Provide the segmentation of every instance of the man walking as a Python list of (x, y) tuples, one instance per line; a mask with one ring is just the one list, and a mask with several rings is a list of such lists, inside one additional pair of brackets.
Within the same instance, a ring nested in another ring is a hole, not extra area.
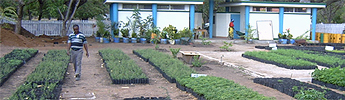
[(88, 49), (87, 45), (87, 41), (83, 33), (79, 32), (79, 26), (77, 25), (73, 25), (73, 28), (74, 32), (70, 34), (69, 33), (68, 44), (67, 54), (71, 56), (71, 60), (74, 66), (75, 76), (76, 81), (80, 80), (81, 72), (81, 64), (83, 52), (83, 47), (84, 47), (86, 52), (86, 56), (89, 57)]

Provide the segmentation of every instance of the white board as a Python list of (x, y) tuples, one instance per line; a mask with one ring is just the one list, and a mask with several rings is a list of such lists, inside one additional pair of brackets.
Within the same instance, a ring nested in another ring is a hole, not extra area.
[(259, 40), (273, 40), (274, 35), (273, 34), (273, 30), (272, 21), (270, 20), (258, 20), (257, 23), (257, 31), (259, 38)]

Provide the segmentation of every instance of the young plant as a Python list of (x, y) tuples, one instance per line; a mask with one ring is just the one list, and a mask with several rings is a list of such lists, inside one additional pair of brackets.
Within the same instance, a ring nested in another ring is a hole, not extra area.
[(198, 58), (201, 56), (199, 55), (197, 56), (193, 56), (194, 61), (192, 63), (193, 66), (196, 67), (203, 67), (201, 66), (205, 64), (205, 62), (202, 62), (202, 58)]
[(158, 46), (159, 39), (157, 35), (155, 36), (153, 36), (155, 37), (151, 39), (151, 43), (152, 41), (155, 45), (155, 49), (158, 50), (159, 48), (159, 44)]
[(201, 37), (199, 38), (202, 39), (202, 42), (200, 42), (204, 45), (210, 45), (211, 41), (207, 41), (207, 42), (205, 41), (209, 38), (205, 38)]
[(296, 86), (295, 85), (292, 89), (294, 90), (292, 91), (297, 91), (298, 93), (293, 97), (299, 100), (328, 100), (325, 97), (325, 95), (326, 91), (321, 92), (314, 89), (303, 89), (306, 87), (301, 87), (300, 89)]
[(170, 48), (171, 53), (172, 51), (173, 58), (177, 58), (177, 55), (181, 48)]
[(228, 48), (234, 45), (232, 45), (232, 42), (227, 43), (226, 41), (222, 42), (224, 43), (224, 45), (218, 48), (223, 49), (224, 49), (228, 51), (230, 51), (232, 50)]

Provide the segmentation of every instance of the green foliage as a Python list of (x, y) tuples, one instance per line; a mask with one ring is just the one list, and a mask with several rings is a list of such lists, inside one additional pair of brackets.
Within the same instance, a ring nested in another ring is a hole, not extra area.
[(93, 18), (98, 15), (106, 15), (104, 14), (108, 13), (109, 9), (109, 5), (105, 4), (104, 5), (104, 0), (88, 0), (86, 3), (80, 6), (79, 7), (76, 11), (75, 16), (75, 18), (79, 19), (86, 20), (90, 18)]
[(175, 79), (187, 77), (191, 77), (190, 76), (192, 73), (196, 73), (196, 71), (195, 71), (188, 66), (186, 65), (181, 61), (170, 56), (170, 55), (160, 52), (156, 50), (150, 49), (142, 49), (138, 50), (133, 50), (135, 51), (145, 58), (148, 59), (158, 67), (165, 73), (170, 77)]
[(340, 58), (342, 57), (337, 57), (335, 56), (322, 54), (317, 52), (309, 51), (305, 51), (290, 49), (277, 49), (279, 50), (271, 51), (270, 52), (282, 55), (288, 57), (298, 58), (301, 59), (306, 60), (311, 62), (327, 64), (326, 68), (327, 67), (332, 67), (341, 66), (345, 64), (345, 59)]
[(185, 28), (179, 31), (178, 30), (178, 35), (179, 33), (181, 37), (189, 37), (189, 39), (191, 39), (193, 35), (193, 34), (190, 29), (185, 27)]
[(192, 63), (193, 66), (196, 67), (202, 67), (203, 64), (204, 66), (205, 62), (202, 62), (202, 57), (201, 59), (199, 54), (198, 56), (193, 56), (193, 60), (194, 60)]
[(233, 81), (223, 78), (211, 76), (203, 76), (195, 78), (192, 77), (180, 79), (176, 80), (182, 85), (187, 87), (191, 89), (195, 92), (200, 95), (202, 95), (208, 100), (231, 100), (235, 99), (242, 100), (274, 100), (274, 98), (268, 97), (266, 97), (259, 93), (236, 83)]
[(14, 71), (21, 66), (18, 65), (20, 65), (30, 58), (30, 57), (34, 56), (35, 53), (39, 51), (35, 49), (15, 49), (11, 52), (7, 54), (3, 57), (0, 58), (0, 83), (2, 83), (7, 75), (8, 75)]
[(297, 91), (298, 93), (293, 97), (299, 100), (328, 100), (324, 97), (326, 92), (326, 91), (321, 92), (314, 89), (305, 89), (305, 87), (301, 87), (299, 88), (296, 86), (295, 85), (292, 89), (294, 90), (292, 91)]
[(4, 16), (2, 17), (0, 17), (0, 19), (3, 19), (16, 18), (18, 17), (16, 11), (17, 10), (13, 7), (6, 7), (4, 8), (0, 7), (0, 16)]
[(209, 38), (205, 38), (201, 37), (199, 38), (202, 39), (202, 42), (200, 42), (204, 45), (210, 45), (211, 41), (207, 41), (207, 42), (205, 41)]
[(20, 86), (16, 91), (9, 99), (12, 100), (19, 100), (28, 99), (32, 100), (41, 99), (58, 99), (55, 97), (59, 97), (54, 94), (56, 90), (59, 85), (63, 80), (66, 72), (67, 70), (69, 59), (70, 57), (66, 54), (66, 50), (49, 50), (42, 60), (36, 67), (34, 71), (29, 75), (23, 85)]
[[(245, 52), (244, 55), (250, 56), (262, 59), (269, 61), (271, 61), (282, 64), (288, 66), (299, 67), (312, 66), (316, 66), (316, 63), (314, 63), (300, 59), (296, 59), (296, 57), (289, 56), (277, 54), (272, 51), (268, 52), (264, 51), (247, 51), (249, 52)], [(294, 54), (295, 53), (289, 52), (286, 53)]]
[(334, 84), (340, 86), (345, 87), (345, 73), (344, 68), (338, 67), (333, 67), (335, 68), (324, 69), (324, 68), (320, 70), (321, 69), (314, 69), (316, 70), (312, 73), (312, 77), (317, 80), (327, 83)]
[(137, 33), (132, 33), (131, 38), (137, 38), (137, 36), (138, 38)]
[(247, 30), (246, 28), (247, 36), (245, 35), (239, 37), (244, 37), (245, 39), (245, 40), (249, 41), (249, 39), (253, 39), (254, 34), (256, 33), (256, 29), (253, 29), (251, 25), (248, 25), (248, 26)]
[(177, 39), (181, 38), (177, 32), (177, 31), (176, 27), (173, 26), (169, 24), (169, 26), (168, 27), (164, 27), (162, 31), (162, 32), (166, 32), (167, 34), (165, 35), (168, 35), (168, 38), (173, 39)]
[(97, 24), (98, 30), (96, 36), (99, 37), (109, 38), (111, 34), (110, 33), (110, 32), (106, 30), (106, 26), (107, 27), (102, 20), (103, 20), (102, 16), (98, 16), (96, 22), (96, 26)]
[(120, 29), (119, 30), (120, 25), (119, 27), (119, 23), (116, 22), (112, 22), (111, 26), (111, 30), (112, 30), (115, 37), (118, 37), (119, 35)]
[(232, 46), (232, 42), (227, 43), (226, 41), (222, 42), (224, 43), (224, 45), (218, 48), (223, 49), (224, 49), (228, 51), (232, 51), (230, 50), (232, 49), (228, 48)]
[(107, 70), (109, 73), (111, 78), (121, 80), (119, 79), (124, 79), (128, 80), (133, 79), (147, 78), (145, 74), (143, 72), (141, 68), (137, 65), (135, 61), (131, 60), (131, 58), (126, 54), (120, 50), (118, 49), (112, 50), (114, 49), (103, 49), (99, 51), (106, 64)]
[(181, 48), (170, 48), (171, 53), (172, 51), (173, 58), (177, 58), (177, 54), (178, 54)]
[(122, 36), (127, 38), (129, 35), (129, 29), (128, 28), (124, 28), (120, 30), (122, 34)]

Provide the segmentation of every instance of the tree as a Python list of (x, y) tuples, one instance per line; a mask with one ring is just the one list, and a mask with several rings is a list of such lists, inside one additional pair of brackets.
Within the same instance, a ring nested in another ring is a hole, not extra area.
[(80, 6), (76, 12), (75, 17), (76, 18), (83, 20), (88, 20), (89, 18), (93, 18), (98, 15), (106, 15), (104, 14), (108, 13), (109, 8), (108, 6), (110, 5), (107, 5), (103, 4), (104, 0), (90, 0), (88, 1), (84, 4), (85, 5)]
[[(74, 0), (70, 0), (68, 6), (67, 11), (64, 16), (59, 8), (58, 7), (59, 14), (60, 12), (61, 17), (63, 20), (63, 26), (62, 33), (59, 35), (61, 36), (65, 35), (68, 31), (69, 26), (70, 27), (73, 16), (74, 18), (75, 10), (76, 12), (78, 5), (79, 7), (80, 0), (76, 0), (76, 2), (74, 6), (72, 7)], [(67, 21), (69, 22), (67, 25)], [(69, 11), (73, 10), (72, 11), (72, 12)]]
[(17, 7), (17, 15), (18, 15), (15, 29), (15, 33), (18, 34), (20, 33), (21, 27), (21, 23), (23, 16), (23, 10), (24, 6), (25, 6), (32, 3), (36, 1), (37, 0), (16, 0), (17, 4), (18, 4)]
[[(345, 13), (338, 10), (340, 10), (344, 8), (344, 6), (345, 0), (324, 0), (323, 3), (326, 3), (326, 8), (324, 9), (320, 9), (318, 12), (319, 22), (328, 23), (342, 23), (344, 22), (340, 20), (336, 20), (340, 18), (339, 17)], [(342, 19), (341, 17), (340, 19)]]
[[(202, 12), (202, 16), (204, 24), (205, 23), (207, 23), (209, 19), (209, 0), (204, 0), (204, 4), (202, 5), (196, 5), (196, 11)], [(225, 2), (225, 0), (214, 0), (214, 11), (217, 12), (225, 12), (225, 7), (219, 7), (219, 4)]]

